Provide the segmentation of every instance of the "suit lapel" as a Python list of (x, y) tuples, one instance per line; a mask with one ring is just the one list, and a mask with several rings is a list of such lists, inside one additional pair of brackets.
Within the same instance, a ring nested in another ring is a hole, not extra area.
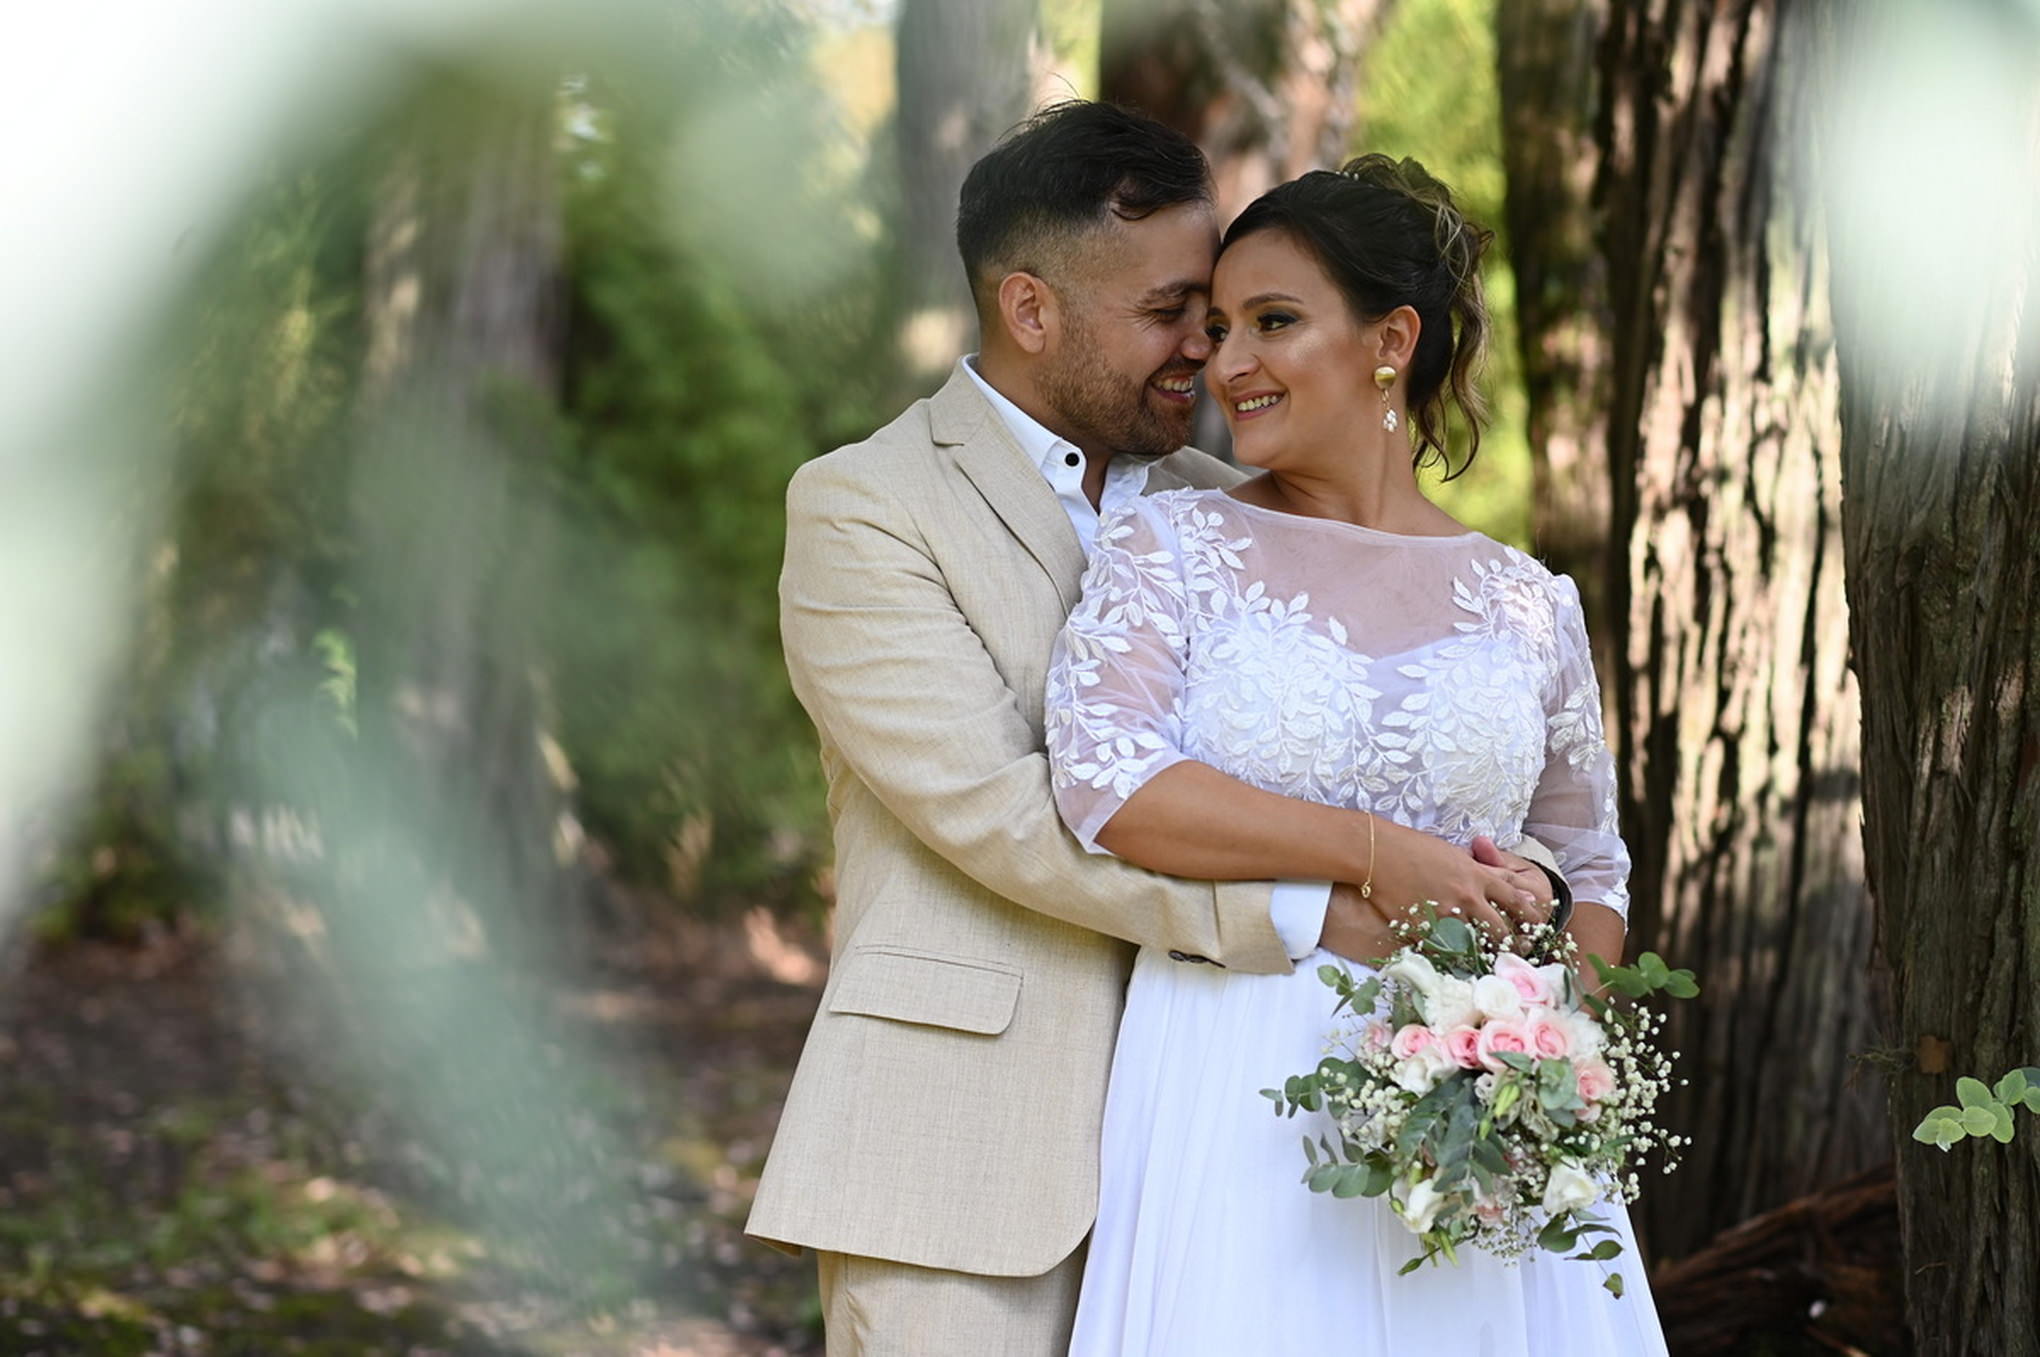
[(1066, 513), (1040, 469), (1031, 463), (999, 416), (960, 367), (930, 401), (931, 430), (935, 443), (949, 448), (964, 473), (1013, 534), (1049, 575), (1065, 610), (1075, 607), (1085, 566), (1081, 545)]
[(1151, 466), (1143, 491), (1144, 494), (1154, 494), (1162, 491), (1193, 488), (1192, 483), (1179, 474), (1169, 465), (1170, 459), (1161, 459)]

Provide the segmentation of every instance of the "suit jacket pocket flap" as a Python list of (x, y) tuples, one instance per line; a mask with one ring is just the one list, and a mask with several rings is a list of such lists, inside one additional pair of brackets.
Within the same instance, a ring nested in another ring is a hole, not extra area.
[(989, 1035), (1002, 1033), (1012, 1021), (1022, 978), (1020, 971), (993, 963), (901, 948), (864, 946), (851, 949), (828, 1006), (831, 1013), (860, 1014)]

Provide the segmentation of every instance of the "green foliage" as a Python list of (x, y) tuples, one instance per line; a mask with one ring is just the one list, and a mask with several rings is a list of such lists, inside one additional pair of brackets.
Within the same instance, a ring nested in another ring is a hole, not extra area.
[[(775, 582), (783, 538), (783, 486), (798, 463), (873, 425), (879, 374), (863, 341), (872, 302), (870, 261), (816, 291), (787, 298), (673, 217), (674, 203), (708, 187), (667, 180), (672, 145), (738, 82), (788, 84), (801, 78), (796, 63), (758, 57), (706, 73), (681, 96), (621, 82), (591, 82), (580, 95), (588, 132), (573, 145), (566, 162), (573, 318), (565, 410), (575, 434), (558, 478), (570, 552), (551, 637), (562, 739), (580, 780), (582, 813), (629, 873), (689, 892), (751, 891), (803, 876), (821, 851), (821, 798), (810, 729), (787, 685), (778, 649)], [(806, 229), (821, 239), (854, 240), (849, 200), (806, 202)], [(785, 166), (791, 180), (823, 178), (817, 167)], [(755, 54), (773, 47), (755, 34), (734, 49)], [(818, 126), (807, 144), (828, 146)]]
[[(705, 3), (588, 56), (559, 99), (566, 318), (561, 395), (505, 390), (500, 404), (544, 465), (515, 467), (520, 514), (545, 536), (544, 580), (528, 591), (539, 709), (582, 820), (620, 871), (690, 900), (737, 894), (784, 903), (801, 895), (825, 846), (813, 734), (788, 689), (778, 649), (775, 594), (785, 481), (798, 463), (879, 423), (884, 348), (868, 343), (879, 284), (863, 181), (842, 172), (844, 137), (832, 100), (816, 96), (806, 30), (782, 7)], [(221, 893), (200, 868), (219, 857), (258, 750), (274, 750), (277, 721), (328, 729), (335, 759), (382, 716), (374, 626), (352, 580), (376, 545), (364, 537), (357, 447), (365, 350), (363, 257), (390, 121), (376, 115), (322, 160), (272, 168), (235, 228), (201, 264), (158, 342), (180, 458), (175, 506), (143, 562), (137, 645), (106, 739), (99, 785), (78, 831), (43, 883), (45, 931), (118, 933)], [(423, 72), (426, 94), (454, 106), (476, 70)]]
[[(1365, 54), (1360, 113), (1354, 150), (1415, 157), (1453, 189), (1456, 201), (1469, 218), (1497, 233), (1481, 272), (1491, 319), (1484, 389), (1492, 416), (1477, 459), (1463, 476), (1440, 482), (1438, 467), (1426, 474), (1426, 491), (1455, 517), (1503, 541), (1527, 549), (1531, 546), (1532, 474), (1526, 430), (1527, 412), (1515, 331), (1515, 291), (1504, 224), (1505, 186), (1492, 17), (1495, 0), (1399, 0), (1386, 27)], [(1463, 428), (1455, 428), (1450, 439), (1455, 469), (1462, 464), (1468, 441)]]
[(1656, 952), (1647, 951), (1641, 955), (1634, 966), (1615, 966), (1596, 956), (1590, 958), (1603, 984), (1632, 998), (1642, 998), (1661, 990), (1676, 999), (1697, 997), (1699, 987), (1692, 971), (1684, 968), (1672, 970)]
[(2008, 1071), (1994, 1087), (1967, 1075), (1956, 1080), (1958, 1105), (1943, 1105), (1930, 1111), (1911, 1134), (1916, 1141), (1934, 1145), (1945, 1153), (1965, 1137), (1989, 1137), (2005, 1145), (2012, 1141), (2016, 1132), (2014, 1112), (2020, 1107), (2040, 1115), (2040, 1067), (2021, 1067)]

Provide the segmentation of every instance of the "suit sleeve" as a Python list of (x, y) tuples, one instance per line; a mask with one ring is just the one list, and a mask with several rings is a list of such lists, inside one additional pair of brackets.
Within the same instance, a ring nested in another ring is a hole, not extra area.
[(1046, 753), (968, 619), (963, 616), (905, 507), (877, 487), (823, 459), (801, 468), (789, 488), (787, 550), (780, 588), (784, 653), (797, 696), (849, 766), (909, 831), (985, 888), (1024, 907), (1143, 945), (1194, 954), (1249, 972), (1287, 972), (1291, 963), (1269, 917), (1270, 884), (1187, 882), (1086, 853), (1064, 827), (1055, 806)]

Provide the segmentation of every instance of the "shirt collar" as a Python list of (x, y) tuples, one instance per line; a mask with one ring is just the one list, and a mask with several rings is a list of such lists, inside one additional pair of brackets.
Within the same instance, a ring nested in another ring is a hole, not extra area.
[(1052, 479), (1054, 469), (1063, 466), (1066, 456), (1073, 453), (1081, 457), (1081, 450), (1046, 428), (982, 378), (976, 367), (976, 353), (964, 357), (963, 369), (993, 407), (1028, 457), (1044, 474)]

